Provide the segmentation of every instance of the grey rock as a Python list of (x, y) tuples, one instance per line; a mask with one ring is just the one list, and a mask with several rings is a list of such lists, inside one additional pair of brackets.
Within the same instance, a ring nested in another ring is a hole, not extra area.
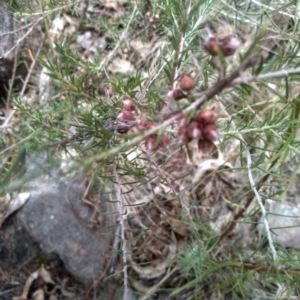
[[(284, 202), (280, 203), (274, 202), (276, 201), (267, 200), (265, 204), (266, 209), (268, 213), (267, 218), (268, 223), (271, 230), (271, 235), (274, 242), (277, 243), (283, 247), (290, 247), (300, 249), (300, 237), (299, 233), (300, 223), (300, 208), (294, 205)], [(266, 235), (265, 228), (262, 219), (258, 228), (260, 236)]]
[(20, 268), (24, 264), (32, 259), (37, 256), (40, 250), (38, 245), (32, 240), (28, 234), (22, 227), (18, 225), (14, 216), (6, 221), (1, 228), (0, 235), (0, 267), (3, 271), (9, 268), (17, 267)]
[[(109, 228), (111, 221), (108, 217), (104, 217), (100, 228), (91, 228), (89, 221), (92, 216), (93, 212), (89, 205), (83, 204), (82, 199), (87, 187), (85, 178), (79, 175), (70, 177), (59, 177), (53, 178), (50, 176), (46, 177), (42, 176), (31, 183), (29, 190), (31, 194), (30, 198), (24, 206), (18, 213), (18, 217), (21, 224), (46, 253), (54, 253), (58, 255), (63, 262), (70, 273), (81, 282), (86, 285), (90, 285), (101, 277), (107, 264), (113, 232), (113, 228)], [(106, 201), (101, 201), (101, 210), (106, 211)]]
[(16, 35), (14, 32), (15, 28), (15, 25), (13, 17), (7, 10), (7, 8), (3, 0), (0, 0), (0, 17), (1, 15), (0, 22), (0, 81), (10, 76), (13, 68), (11, 68), (14, 55), (14, 51), (10, 51), (14, 46)]

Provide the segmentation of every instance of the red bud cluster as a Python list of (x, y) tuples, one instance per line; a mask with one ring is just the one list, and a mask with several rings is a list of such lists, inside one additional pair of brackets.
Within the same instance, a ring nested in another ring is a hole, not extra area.
[(218, 132), (217, 128), (215, 124), (218, 118), (217, 112), (213, 109), (205, 109), (198, 112), (194, 118), (188, 123), (185, 117), (178, 122), (180, 122), (178, 134), (180, 135), (184, 143), (188, 143), (194, 139), (198, 140), (198, 148), (205, 152), (209, 150), (213, 146), (213, 141), (218, 138)]
[(220, 51), (225, 57), (233, 55), (237, 49), (240, 45), (240, 41), (236, 38), (231, 35), (221, 40), (217, 38), (217, 37), (213, 35), (209, 35), (204, 42), (203, 48), (211, 55), (216, 56)]

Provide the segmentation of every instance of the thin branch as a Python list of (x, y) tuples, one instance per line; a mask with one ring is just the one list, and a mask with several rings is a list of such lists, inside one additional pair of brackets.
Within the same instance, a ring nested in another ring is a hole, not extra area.
[(44, 40), (42, 40), (38, 49), (35, 57), (30, 66), (28, 73), (26, 77), (20, 93), (20, 97), (23, 97), (29, 81), (38, 58), (41, 52), (42, 48), (44, 44)]
[(98, 71), (100, 71), (104, 65), (106, 67), (107, 65), (110, 61), (116, 54), (117, 51), (120, 46), (120, 45), (126, 37), (129, 29), (129, 27), (134, 18), (136, 10), (137, 10), (137, 5), (135, 5), (132, 13), (125, 29), (122, 33), (120, 37), (118, 42), (111, 52), (107, 55), (105, 59), (103, 60), (98, 68)]
[(31, 33), (33, 29), (43, 18), (39, 18), (39, 19), (32, 23), (32, 25), (24, 35), (19, 39), (18, 39), (13, 47), (1, 56), (0, 55), (0, 59), (6, 58), (24, 39)]
[(19, 49), (19, 47), (18, 46), (14, 56), (14, 61), (13, 70), (11, 78), (9, 82), (9, 88), (7, 96), (6, 105), (6, 111), (9, 111), (10, 106), (10, 102), (12, 93), (13, 87), (15, 80), (17, 67), (17, 63), (18, 59), (17, 60)]
[(276, 10), (272, 7), (264, 4), (258, 1), (254, 0), (252, 0), (252, 3), (254, 3), (259, 6), (264, 8), (270, 10), (270, 13), (278, 13), (286, 16), (293, 19), (295, 18), (295, 16), (287, 13), (280, 10), (281, 11)]
[[(235, 14), (234, 14), (231, 15), (235, 17), (237, 17), (234, 15), (236, 14), (240, 14), (243, 18), (247, 18), (248, 19), (255, 24), (259, 26), (261, 26), (263, 25), (254, 19), (250, 17), (246, 14), (227, 3), (225, 0), (221, 0), (222, 3), (229, 8), (233, 10)], [(274, 29), (270, 27), (268, 27), (268, 31), (269, 30), (275, 33), (279, 33), (279, 31)], [(222, 14), (222, 11), (221, 12)]]
[(83, 0), (79, 0), (71, 3), (54, 8), (53, 9), (40, 12), (21, 13), (20, 12), (20, 16), (24, 17), (28, 16), (29, 17), (41, 15), (45, 16), (46, 15), (63, 9), (68, 8), (72, 6), (81, 3), (79, 2), (83, 2)]
[(177, 65), (180, 54), (182, 51), (184, 42), (183, 37), (183, 30), (187, 23), (188, 16), (190, 12), (191, 8), (191, 1), (189, 0), (185, 9), (181, 25), (180, 25), (178, 38), (177, 43), (175, 48), (174, 61), (174, 65), (172, 70), (170, 86), (171, 85), (174, 89), (175, 79), (177, 76)]
[[(259, 204), (262, 215), (263, 221), (267, 235), (268, 240), (270, 248), (272, 253), (273, 258), (273, 262), (277, 260), (277, 254), (275, 249), (273, 240), (271, 235), (270, 228), (268, 222), (266, 218), (267, 214), (260, 195), (257, 188), (253, 178), (251, 169), (252, 167), (252, 161), (250, 152), (247, 146), (245, 149), (246, 155), (247, 167), (248, 177), (251, 189), (254, 193)], [(221, 103), (221, 107), (223, 111), (227, 116), (231, 123), (234, 129), (236, 130), (236, 126), (229, 114), (227, 112), (224, 106)], [(241, 133), (238, 133), (239, 141), (241, 146), (242, 141), (246, 146), (246, 143)], [(253, 200), (250, 201), (248, 207), (252, 201)]]
[(161, 279), (158, 283), (154, 285), (149, 289), (145, 295), (141, 296), (138, 300), (145, 300), (149, 299), (149, 297), (153, 295), (166, 281), (168, 279), (177, 271), (179, 270), (178, 268), (174, 268)]
[[(32, 62), (25, 80), (20, 93), (20, 98), (22, 99), (23, 96), (27, 87), (27, 85), (31, 76), (36, 63), (38, 57), (39, 57), (43, 44), (43, 42), (42, 42), (36, 54), (35, 58)], [(8, 126), (9, 128), (9, 123), (13, 117), (16, 111), (17, 110), (13, 109), (10, 114), (6, 119), (4, 123), (0, 126), (0, 129), (6, 129)]]
[(0, 38), (7, 35), (11, 35), (23, 30), (29, 27), (33, 27), (39, 23), (43, 18), (44, 17), (41, 17), (36, 20), (24, 26), (12, 31), (6, 32), (0, 34)]
[(15, 143), (1, 151), (0, 150), (0, 155), (1, 155), (13, 149), (19, 145), (30, 139), (30, 138), (40, 131), (42, 129), (38, 129), (36, 130), (32, 133), (26, 137), (22, 139), (16, 143)]
[(123, 265), (124, 283), (123, 300), (130, 300), (129, 296), (128, 283), (127, 262), (126, 256), (127, 248), (127, 243), (125, 235), (125, 230), (124, 219), (123, 217), (125, 212), (124, 209), (123, 201), (121, 193), (121, 184), (119, 179), (119, 175), (117, 169), (117, 164), (118, 163), (114, 162), (114, 175), (116, 183), (116, 194), (118, 206), (119, 216), (120, 227), (122, 244), (122, 253)]
[(299, 75), (300, 73), (300, 68), (296, 68), (294, 69), (282, 70), (274, 72), (271, 72), (264, 74), (256, 76), (246, 77), (238, 78), (232, 81), (231, 86), (239, 85), (240, 84), (245, 83), (258, 82), (269, 79), (282, 78), (292, 75)]
[(175, 189), (171, 181), (167, 175), (166, 177), (164, 170), (163, 171), (157, 163), (156, 163), (152, 157), (151, 153), (148, 150), (147, 152), (147, 156), (149, 160), (153, 165), (162, 178), (164, 178), (168, 184), (168, 186), (179, 201), (189, 219), (194, 228), (195, 232), (197, 232), (197, 228), (190, 213), (189, 209), (185, 201), (181, 201), (179, 194)]

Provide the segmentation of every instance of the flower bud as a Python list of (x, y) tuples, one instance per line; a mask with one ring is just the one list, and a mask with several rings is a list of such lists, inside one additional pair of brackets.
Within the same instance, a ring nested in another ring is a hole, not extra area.
[(180, 88), (183, 90), (189, 91), (189, 90), (193, 89), (195, 82), (194, 84), (194, 79), (191, 75), (187, 74), (183, 75), (180, 79), (179, 84), (180, 84)]
[(158, 147), (157, 136), (155, 135), (152, 135), (148, 136), (145, 140), (145, 147), (150, 150), (154, 150)]
[(139, 117), (137, 120), (137, 124), (139, 129), (141, 130), (145, 130), (150, 128), (151, 125), (149, 121), (146, 119), (142, 117)]
[(128, 111), (135, 111), (136, 109), (135, 103), (133, 101), (129, 99), (126, 99), (122, 101), (122, 105), (125, 110)]
[(217, 139), (218, 137), (218, 132), (217, 127), (213, 124), (209, 124), (204, 127), (202, 132), (203, 134), (204, 139), (208, 140), (209, 141), (213, 141)]
[(184, 144), (185, 142), (186, 144), (190, 142), (191, 142), (192, 138), (190, 138), (187, 132), (187, 126), (185, 125), (183, 126), (181, 126), (178, 131), (178, 134), (181, 138)]
[(215, 36), (211, 35), (206, 38), (206, 39), (203, 46), (206, 52), (213, 56), (217, 55), (219, 50), (219, 44), (218, 40)]
[(174, 89), (174, 90), (169, 91), (167, 95), (169, 99), (175, 100), (177, 101), (184, 98), (185, 96), (182, 91), (178, 89)]
[(209, 124), (214, 124), (217, 120), (218, 119), (218, 115), (216, 111), (212, 109), (204, 109), (200, 111), (199, 111), (196, 116), (195, 119), (197, 122), (204, 125)]
[(170, 140), (167, 136), (163, 135), (165, 136), (162, 136), (159, 142), (159, 145), (164, 148), (165, 147), (166, 147), (170, 144)]
[(128, 132), (128, 134), (132, 134), (140, 132), (139, 131), (139, 129), (135, 126), (134, 126), (130, 128)]
[(234, 54), (237, 49), (240, 45), (240, 41), (237, 38), (230, 36), (226, 38), (219, 44), (220, 49), (224, 55), (225, 56), (230, 56)]
[(195, 121), (191, 122), (187, 127), (187, 131), (186, 132), (189, 138), (192, 139), (200, 139), (202, 136), (201, 128), (199, 127), (199, 123)]
[(134, 119), (134, 114), (130, 111), (129, 111), (125, 110), (127, 111), (123, 111), (117, 116), (117, 120), (124, 123), (131, 121)]

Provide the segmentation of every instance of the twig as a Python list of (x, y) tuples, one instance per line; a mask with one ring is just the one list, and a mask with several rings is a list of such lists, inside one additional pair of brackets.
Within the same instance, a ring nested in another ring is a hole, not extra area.
[(98, 71), (100, 71), (104, 65), (107, 66), (107, 65), (110, 61), (115, 55), (118, 49), (125, 38), (128, 32), (129, 28), (130, 25), (134, 18), (136, 10), (137, 10), (137, 5), (135, 5), (133, 11), (125, 29), (122, 33), (117, 44), (116, 45), (113, 49), (106, 57), (101, 63), (98, 68)]
[(144, 28), (139, 31), (135, 33), (129, 38), (129, 42), (133, 41), (135, 39), (141, 35), (143, 33), (149, 29), (149, 28), (153, 25), (149, 22)]
[(44, 17), (41, 17), (36, 20), (24, 26), (12, 31), (7, 32), (0, 34), (0, 38), (7, 35), (11, 35), (23, 30), (24, 29), (25, 29), (32, 26), (33, 27), (39, 23), (43, 18)]
[(34, 16), (42, 15), (44, 16), (51, 13), (67, 8), (77, 4), (84, 1), (80, 0), (79, 0), (68, 4), (54, 8), (50, 10), (39, 12), (32, 13), (34, 12), (28, 13), (23, 13), (20, 15), (24, 17), (27, 16), (31, 17)]
[[(251, 189), (254, 193), (259, 204), (262, 215), (263, 221), (267, 235), (268, 240), (270, 248), (272, 253), (273, 258), (273, 262), (277, 260), (277, 256), (273, 240), (271, 236), (270, 228), (268, 222), (266, 218), (267, 214), (261, 198), (259, 193), (258, 192), (258, 188), (256, 188), (256, 185), (253, 179), (251, 168), (252, 168), (252, 161), (249, 149), (246, 146), (245, 151), (246, 153), (247, 167), (248, 177)], [(221, 107), (223, 111), (231, 122), (232, 126), (236, 129), (236, 125), (235, 124), (231, 119), (224, 106), (221, 103)], [(241, 133), (238, 133), (240, 144), (242, 142), (246, 145), (246, 143)], [(253, 199), (253, 197), (251, 197), (251, 201), (248, 200), (248, 204), (247, 207), (249, 206)], [(246, 209), (242, 209), (243, 213)], [(222, 238), (226, 235), (222, 234)], [(236, 223), (232, 223), (233, 226)], [(236, 218), (233, 219), (237, 220)]]
[[(229, 4), (224, 0), (221, 0), (222, 3), (226, 6), (231, 9), (236, 13), (231, 15), (234, 16), (236, 19), (236, 15), (234, 14), (240, 14), (243, 18), (247, 18), (248, 19), (255, 24), (259, 26), (261, 26), (263, 25), (254, 19), (250, 17), (246, 14), (237, 9)], [(270, 27), (268, 27), (268, 31), (269, 30), (275, 33), (278, 33), (279, 31), (274, 29)], [(223, 12), (221, 11), (220, 11), (221, 13)]]
[(127, 250), (127, 242), (125, 236), (125, 232), (124, 217), (123, 219), (124, 213), (124, 209), (123, 200), (121, 194), (121, 187), (118, 173), (117, 168), (117, 164), (118, 163), (114, 162), (114, 175), (116, 183), (116, 195), (118, 204), (119, 216), (120, 227), (122, 244), (122, 253), (123, 265), (124, 283), (123, 300), (130, 300), (129, 297), (128, 283), (127, 264), (126, 254)]
[(166, 275), (156, 284), (149, 289), (147, 293), (138, 299), (139, 300), (146, 300), (159, 289), (159, 287), (177, 271), (179, 270), (178, 268), (174, 268)]
[(276, 71), (277, 72), (271, 72), (257, 76), (246, 77), (240, 78), (236, 78), (236, 79), (232, 81), (230, 86), (233, 86), (238, 85), (244, 83), (258, 82), (269, 79), (280, 78), (286, 77), (290, 75), (296, 75), (300, 74), (300, 68), (295, 68), (297, 69), (292, 69)]
[(170, 179), (163, 173), (165, 173), (156, 162), (152, 159), (152, 155), (147, 150), (147, 155), (149, 160), (154, 166), (161, 177), (165, 179), (173, 193), (179, 201), (179, 203), (180, 203), (194, 228), (195, 232), (197, 232), (197, 228), (194, 222), (187, 205), (185, 201), (181, 201), (181, 200), (178, 194), (179, 194), (174, 188), (172, 183)]
[(35, 26), (44, 18), (40, 18), (35, 22), (31, 24), (33, 24), (23, 36), (19, 39), (18, 39), (13, 47), (1, 56), (0, 55), (0, 59), (6, 58), (24, 39), (31, 33), (34, 27)]
[(12, 92), (15, 79), (17, 67), (17, 60), (19, 48), (18, 46), (14, 56), (14, 62), (12, 75), (10, 79), (9, 88), (7, 95), (6, 106), (6, 111), (9, 111), (10, 105), (10, 101)]
[(22, 289), (22, 286), (17, 286), (15, 287), (14, 287), (10, 289), (3, 291), (0, 292), (0, 296), (4, 296), (5, 295), (21, 289)]
[(42, 40), (38, 49), (35, 57), (30, 66), (28, 73), (26, 77), (20, 93), (20, 97), (23, 97), (28, 84), (29, 80), (31, 76), (36, 63), (42, 49), (44, 42), (44, 40)]
[(177, 75), (177, 67), (178, 59), (182, 50), (184, 42), (183, 37), (183, 30), (186, 25), (188, 16), (191, 9), (191, 1), (189, 0), (185, 9), (183, 17), (182, 22), (179, 29), (179, 34), (177, 42), (175, 49), (174, 60), (174, 65), (172, 70), (170, 86), (171, 85), (174, 89), (175, 79)]
[(254, 0), (252, 0), (252, 3), (254, 3), (259, 6), (264, 8), (270, 10), (270, 13), (278, 13), (289, 17), (293, 19), (295, 19), (295, 16), (284, 12), (282, 11), (274, 10), (274, 8), (270, 6), (264, 4), (258, 1)]
[(155, 71), (155, 74), (151, 79), (147, 85), (144, 89), (143, 93), (141, 93), (141, 95), (139, 97), (138, 101), (140, 102), (145, 97), (147, 90), (158, 77), (161, 73), (167, 64), (167, 62), (164, 62), (158, 71)]
[[(35, 65), (38, 57), (41, 51), (43, 45), (43, 41), (38, 49), (37, 53), (33, 62), (32, 62), (25, 80), (20, 93), (20, 97), (22, 100), (22, 96), (23, 97), (29, 81), (30, 77), (31, 76)], [(0, 127), (0, 129), (6, 129), (8, 126), (9, 128), (9, 123), (12, 118), (17, 110), (13, 109), (10, 114), (5, 121)]]
[[(93, 136), (93, 132), (89, 132), (87, 133), (79, 133), (73, 134), (66, 138), (60, 141), (48, 145), (51, 147), (64, 147), (68, 144), (73, 141), (81, 141), (90, 136)], [(104, 129), (110, 131), (121, 133), (125, 133), (129, 131), (129, 129), (130, 129), (136, 125), (136, 122), (129, 122), (126, 124), (120, 124), (110, 125), (104, 126)]]
[(26, 137), (22, 139), (16, 143), (15, 143), (1, 151), (0, 150), (0, 155), (1, 155), (13, 149), (24, 142), (28, 140), (37, 133), (41, 130), (40, 128), (36, 130), (32, 133)]

